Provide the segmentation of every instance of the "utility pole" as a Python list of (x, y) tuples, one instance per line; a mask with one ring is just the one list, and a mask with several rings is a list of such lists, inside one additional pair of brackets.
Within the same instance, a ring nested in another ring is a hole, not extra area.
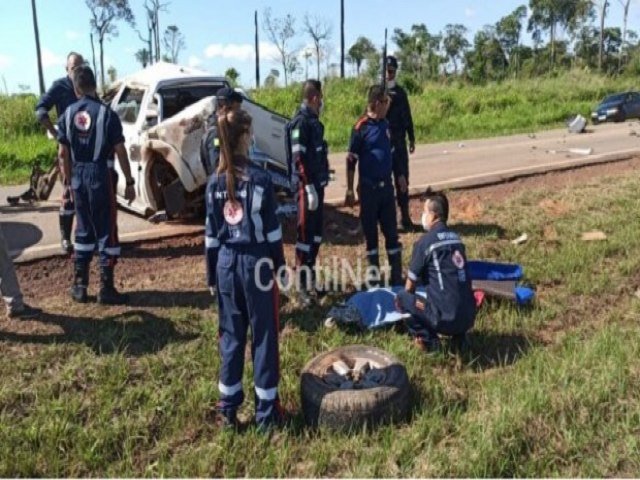
[(256, 88), (260, 88), (260, 79), (259, 56), (259, 48), (258, 25), (258, 13), (255, 9), (254, 15), (255, 37), (255, 59), (256, 65), (255, 63), (256, 73)]
[(45, 94), (45, 85), (42, 66), (41, 53), (39, 33), (35, 0), (31, 0), (32, 8), (32, 15), (33, 19), (34, 33), (36, 45), (37, 61), (39, 81), (39, 85), (40, 95)]
[(341, 78), (345, 78), (345, 44), (344, 21), (344, 0), (340, 0), (341, 2), (341, 53), (340, 70), (340, 74)]

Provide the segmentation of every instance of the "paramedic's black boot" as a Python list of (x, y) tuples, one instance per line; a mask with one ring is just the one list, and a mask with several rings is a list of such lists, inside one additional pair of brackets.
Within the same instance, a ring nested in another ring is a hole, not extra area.
[(391, 270), (390, 275), (390, 286), (403, 286), (402, 271), (402, 258), (400, 253), (396, 253), (388, 256), (388, 260), (390, 265)]
[(314, 305), (317, 300), (313, 294), (315, 290), (315, 284), (313, 271), (310, 267), (302, 265), (296, 273), (298, 277), (297, 291), (296, 299), (297, 303), (300, 308), (308, 308)]
[(368, 254), (367, 256), (369, 263), (369, 267), (366, 269), (363, 287), (365, 291), (370, 288), (376, 288), (380, 286), (381, 274), (379, 263), (379, 256), (376, 252), (375, 254)]
[(98, 304), (111, 305), (122, 305), (129, 302), (129, 295), (119, 293), (114, 286), (114, 271), (113, 267), (105, 266), (101, 266), (100, 281), (100, 289), (97, 298)]
[(89, 264), (86, 262), (75, 262), (74, 283), (70, 291), (71, 296), (74, 301), (80, 303), (87, 303), (87, 290), (89, 275)]
[(69, 254), (73, 252), (73, 245), (71, 241), (71, 237), (73, 222), (73, 215), (59, 215), (59, 222), (61, 238), (61, 247), (64, 253)]

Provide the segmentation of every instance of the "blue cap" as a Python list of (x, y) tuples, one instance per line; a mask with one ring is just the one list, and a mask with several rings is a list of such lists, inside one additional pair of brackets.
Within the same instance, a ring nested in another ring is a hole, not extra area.
[(223, 87), (216, 92), (216, 98), (228, 102), (237, 102), (241, 103), (243, 100), (243, 96), (232, 88), (227, 87)]

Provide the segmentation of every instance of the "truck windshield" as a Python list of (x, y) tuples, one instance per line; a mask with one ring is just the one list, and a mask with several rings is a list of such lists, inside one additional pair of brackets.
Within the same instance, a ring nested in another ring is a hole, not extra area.
[(193, 104), (206, 97), (214, 96), (219, 89), (227, 86), (222, 82), (218, 83), (206, 83), (173, 85), (159, 89), (158, 92), (162, 98), (162, 119), (166, 119), (178, 113)]

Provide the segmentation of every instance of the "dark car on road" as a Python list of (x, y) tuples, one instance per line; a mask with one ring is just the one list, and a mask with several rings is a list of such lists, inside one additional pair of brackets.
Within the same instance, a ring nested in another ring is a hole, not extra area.
[(592, 113), (591, 117), (593, 124), (610, 121), (621, 122), (631, 118), (640, 118), (640, 93), (636, 92), (624, 92), (607, 96), (596, 108)]

